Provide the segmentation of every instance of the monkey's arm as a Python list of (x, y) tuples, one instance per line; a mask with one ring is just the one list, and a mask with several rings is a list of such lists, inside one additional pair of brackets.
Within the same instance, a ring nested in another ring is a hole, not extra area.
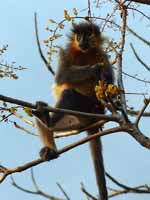
[(101, 67), (100, 79), (98, 80), (102, 80), (109, 84), (113, 84), (114, 82), (114, 73), (112, 67), (112, 65), (108, 64), (108, 65)]
[(60, 66), (56, 75), (56, 83), (60, 84), (65, 83), (78, 83), (76, 84), (81, 83), (82, 85), (82, 82), (90, 80), (93, 81), (97, 81), (100, 76), (100, 64), (94, 64), (96, 65), (76, 66), (70, 66), (66, 67)]

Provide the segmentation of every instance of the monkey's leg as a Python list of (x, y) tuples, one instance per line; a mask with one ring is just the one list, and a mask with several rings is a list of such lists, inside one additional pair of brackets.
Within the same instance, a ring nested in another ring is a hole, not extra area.
[[(102, 146), (100, 138), (96, 138), (98, 139), (94, 139), (90, 141), (90, 146), (93, 162), (95, 171), (96, 179), (98, 187), (100, 199), (103, 200), (108, 200), (107, 187), (106, 188), (105, 172), (103, 159), (102, 150)], [(94, 134), (94, 133), (98, 132), (98, 129), (93, 129), (88, 131), (88, 135)]]
[[(37, 109), (34, 111), (32, 111), (35, 116), (36, 116), (36, 120), (37, 126), (39, 130), (40, 137), (44, 145), (45, 146), (41, 149), (40, 154), (41, 158), (45, 160), (50, 160), (53, 158), (58, 158), (57, 151), (53, 135), (53, 127), (57, 127), (57, 123), (64, 117), (65, 117), (64, 113), (58, 112), (60, 113), (54, 113), (50, 116), (48, 110), (47, 112), (44, 108), (49, 105), (43, 102), (37, 102)], [(87, 101), (87, 97), (84, 96), (72, 89), (66, 89), (68, 90), (64, 90), (59, 101), (57, 102), (56, 107), (57, 108), (69, 109), (74, 110), (86, 112), (88, 112), (87, 108), (89, 108), (90, 107), (88, 103), (85, 103), (89, 101)]]
[[(57, 108), (69, 109), (83, 112), (87, 112), (104, 113), (104, 109), (102, 106), (98, 106), (98, 108), (94, 99), (83, 95), (79, 93), (72, 89), (68, 89), (64, 91), (61, 97), (59, 102), (56, 105)], [(105, 177), (105, 173), (103, 161), (102, 151), (101, 142), (99, 138), (93, 140), (92, 141), (91, 139), (90, 144), (93, 162), (95, 170), (96, 177), (99, 193), (101, 200), (107, 200), (107, 191)], [(56, 125), (56, 121), (60, 121), (58, 120), (64, 116), (64, 114), (62, 113), (54, 113), (52, 116), (52, 120)], [(95, 121), (93, 117), (92, 120), (88, 118), (83, 118), (85, 119), (81, 119), (81, 123), (85, 123), (83, 124), (84, 128), (87, 124), (90, 124)], [(93, 130), (89, 130), (88, 133), (90, 135), (95, 133), (98, 132), (98, 129), (91, 129)]]
[(36, 120), (37, 126), (39, 130), (40, 137), (44, 145), (40, 152), (40, 156), (43, 160), (47, 160), (47, 161), (58, 157), (57, 152), (56, 146), (55, 143), (53, 136), (53, 131), (51, 131), (50, 126), (50, 119), (49, 112), (45, 110), (45, 106), (46, 107), (49, 105), (43, 102), (37, 102), (37, 109), (34, 111), (32, 111), (35, 116), (36, 116)]

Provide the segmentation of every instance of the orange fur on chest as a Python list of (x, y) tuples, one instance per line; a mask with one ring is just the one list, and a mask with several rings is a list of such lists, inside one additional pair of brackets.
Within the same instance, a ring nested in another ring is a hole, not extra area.
[(70, 85), (66, 83), (61, 85), (54, 84), (52, 87), (52, 89), (57, 100), (58, 99), (59, 99), (62, 93), (65, 89), (69, 89), (70, 87)]
[(68, 55), (71, 59), (72, 57), (73, 64), (76, 65), (82, 66), (83, 64), (83, 66), (86, 65), (93, 65), (98, 63), (102, 63), (104, 60), (103, 52), (97, 51), (95, 52), (94, 50), (89, 52), (82, 52), (79, 50), (73, 47), (70, 50), (70, 51)]

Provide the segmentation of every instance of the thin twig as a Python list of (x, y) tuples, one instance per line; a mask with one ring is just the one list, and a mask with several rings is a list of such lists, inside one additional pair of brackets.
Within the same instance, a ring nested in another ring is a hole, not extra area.
[(12, 175), (11, 177), (12, 185), (18, 189), (24, 192), (32, 194), (37, 194), (37, 192), (35, 191), (30, 190), (22, 187), (18, 185)]
[(94, 200), (98, 200), (98, 199), (87, 191), (84, 186), (82, 182), (81, 187), (81, 191), (87, 195), (90, 199)]
[(16, 122), (12, 122), (16, 128), (17, 128), (25, 132), (30, 135), (36, 136), (40, 136), (39, 135), (32, 132), (28, 130), (22, 126), (18, 125), (18, 123)]
[(40, 190), (38, 185), (35, 179), (33, 168), (31, 168), (31, 176), (32, 182), (37, 192), (38, 191)]
[(137, 60), (150, 72), (150, 67), (140, 58), (132, 44), (131, 42), (130, 44), (131, 48)]
[(54, 75), (55, 75), (55, 73), (52, 68), (51, 66), (46, 59), (42, 51), (40, 44), (38, 31), (37, 20), (37, 15), (38, 14), (34, 13), (34, 17), (35, 27), (36, 39), (39, 52), (40, 55), (44, 63), (49, 71)]
[[(122, 194), (133, 193), (138, 193), (136, 191), (124, 189), (122, 190), (113, 190), (115, 191), (108, 195), (110, 196), (107, 197), (111, 198)], [(143, 186), (139, 186), (135, 187), (135, 189), (139, 189), (145, 187)], [(143, 190), (142, 189), (142, 191), (143, 191)], [(147, 193), (147, 192), (146, 191), (146, 193)], [(149, 191), (149, 193), (150, 193), (150, 192)]]
[(142, 189), (142, 190), (137, 188), (142, 187), (144, 186), (142, 186), (130, 187), (121, 183), (113, 177), (108, 173), (106, 171), (106, 176), (113, 182), (120, 187), (126, 190), (131, 191), (137, 193), (150, 193), (150, 190), (148, 190)]
[(147, 19), (150, 20), (150, 16), (148, 16), (143, 12), (133, 7), (129, 7), (128, 5), (128, 11), (129, 9), (135, 11), (143, 16)]
[(150, 46), (150, 41), (149, 41), (145, 39), (134, 31), (129, 27), (127, 26), (128, 31), (130, 32), (136, 37), (143, 42), (149, 46)]
[(13, 186), (22, 191), (30, 194), (39, 195), (46, 198), (50, 200), (63, 200), (63, 199), (56, 197), (55, 197), (51, 195), (47, 194), (40, 189), (34, 188), (37, 190), (34, 191), (30, 190), (20, 186), (20, 184), (19, 186), (11, 175), (12, 184)]
[[(150, 84), (150, 81), (145, 80), (137, 77), (135, 75), (131, 75), (127, 73), (124, 71), (122, 71), (122, 75), (123, 74), (131, 78), (144, 83), (144, 84), (148, 84), (146, 83)], [(114, 66), (112, 67), (116, 70), (118, 69)]]
[[(128, 109), (127, 112), (129, 115), (134, 116), (138, 115), (140, 111), (136, 110)], [(142, 116), (145, 117), (150, 117), (150, 112), (144, 112)]]
[(140, 120), (143, 115), (144, 112), (147, 107), (150, 103), (150, 100), (148, 99), (144, 99), (144, 105), (140, 112), (139, 113), (135, 122), (135, 125), (138, 126)]
[(62, 186), (58, 183), (57, 184), (57, 185), (66, 198), (68, 200), (72, 200), (70, 198), (65, 191)]

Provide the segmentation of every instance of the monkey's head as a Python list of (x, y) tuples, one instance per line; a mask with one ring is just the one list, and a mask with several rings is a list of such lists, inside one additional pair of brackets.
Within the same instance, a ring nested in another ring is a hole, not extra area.
[(70, 42), (72, 47), (79, 51), (84, 52), (90, 51), (90, 50), (99, 48), (100, 44), (103, 43), (103, 39), (102, 39), (100, 31), (98, 26), (92, 23), (88, 23), (89, 22), (85, 23), (80, 23), (74, 26), (73, 30), (72, 28), (72, 33), (70, 37)]

